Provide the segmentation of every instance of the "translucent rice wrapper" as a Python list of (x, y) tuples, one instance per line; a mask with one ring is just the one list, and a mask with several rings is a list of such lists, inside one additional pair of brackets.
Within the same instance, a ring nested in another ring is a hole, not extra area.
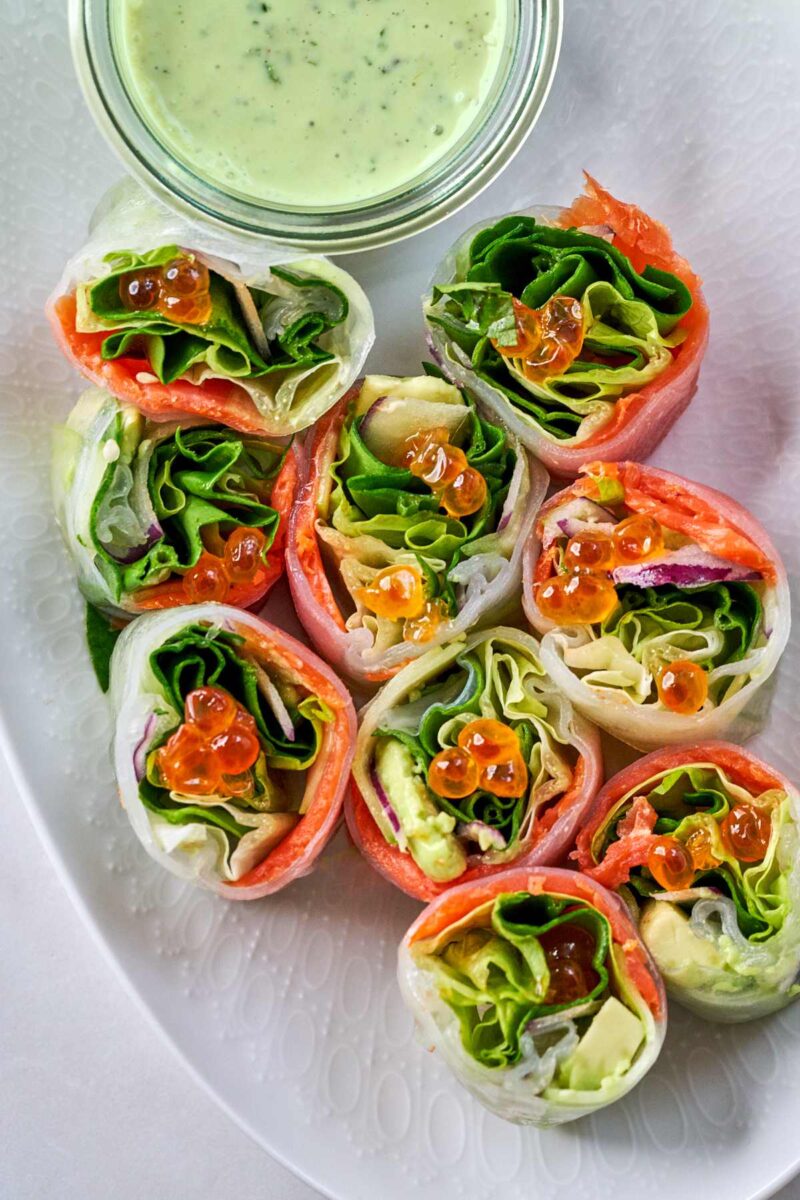
[[(108, 391), (94, 388), (83, 395), (63, 426), (57, 428), (53, 434), (52, 488), (57, 521), (77, 574), (79, 588), (88, 602), (112, 616), (124, 618), (155, 608), (172, 607), (185, 601), (181, 599), (157, 599), (159, 587), (140, 589), (139, 595), (124, 591), (117, 599), (108, 580), (99, 567), (93, 532), (95, 500), (109, 465), (118, 458), (120, 437), (113, 430), (124, 408)], [(296, 494), (299, 468), (297, 451), (292, 445), (272, 482), (270, 505), (278, 513), (279, 525), (266, 557), (264, 570), (254, 584), (239, 585), (231, 589), (233, 606), (248, 608), (259, 606), (284, 571), (284, 549), (291, 509)], [(140, 439), (154, 447), (181, 429), (208, 426), (201, 417), (172, 421), (147, 422)], [(163, 534), (148, 494), (136, 485), (133, 490), (136, 516), (147, 526), (151, 546)]]
[[(568, 778), (559, 784), (556, 779), (545, 785), (552, 805), (543, 809), (544, 816), (527, 822), (516, 845), (488, 846), (486, 850), (468, 855), (464, 872), (451, 882), (440, 882), (429, 877), (413, 859), (404, 836), (372, 765), (376, 731), (384, 724), (386, 715), (417, 689), (431, 684), (439, 674), (450, 670), (459, 654), (478, 650), (491, 639), (514, 646), (534, 660), (539, 660), (539, 643), (529, 634), (515, 628), (497, 627), (429, 651), (390, 680), (360, 712), (350, 791), (345, 799), (345, 814), (350, 835), (361, 853), (384, 878), (418, 900), (429, 901), (457, 886), (495, 876), (509, 868), (557, 863), (566, 857), (604, 776), (599, 731), (576, 712), (567, 698), (553, 687), (547, 701), (551, 708), (547, 721), (562, 741), (554, 745), (571, 747), (578, 754)], [(486, 831), (465, 830), (460, 831), (488, 838)]]
[(432, 638), (423, 643), (401, 642), (384, 649), (376, 645), (372, 631), (364, 627), (348, 628), (337, 597), (342, 591), (335, 569), (324, 562), (319, 530), (327, 525), (319, 510), (330, 496), (332, 466), (336, 459), (339, 436), (350, 404), (359, 396), (360, 384), (356, 384), (337, 406), (311, 430), (304, 443), (298, 499), (291, 517), (287, 550), (287, 573), (297, 614), (317, 650), (348, 678), (363, 684), (377, 684), (395, 675), (405, 664), (421, 657), (425, 652), (507, 613), (516, 606), (522, 575), (523, 548), (548, 485), (548, 472), (525, 451), (513, 433), (510, 437), (518, 460), (496, 536), (498, 552), (463, 560), (458, 569), (463, 572), (461, 607), (456, 617), (443, 620)]
[[(591, 1115), (626, 1095), (647, 1073), (658, 1058), (666, 1031), (667, 1005), (662, 980), (621, 899), (579, 873), (552, 867), (517, 867), (487, 879), (462, 884), (432, 902), (409, 929), (401, 942), (398, 959), (398, 977), (403, 998), (416, 1020), (419, 1042), (438, 1053), (459, 1081), (483, 1106), (499, 1117), (516, 1124), (551, 1127)], [(535, 896), (545, 894), (578, 899), (599, 911), (610, 923), (614, 957), (625, 983), (627, 998), (644, 1026), (644, 1040), (625, 1074), (604, 1079), (601, 1087), (590, 1090), (560, 1089), (553, 1081), (554, 1066), (558, 1065), (558, 1048), (553, 1056), (549, 1051), (508, 1069), (489, 1068), (473, 1059), (462, 1046), (457, 1017), (439, 994), (433, 974), (414, 956), (423, 942), (469, 921), (469, 915), (503, 893), (527, 892)]]
[[(636, 482), (641, 491), (652, 485), (657, 492), (696, 499), (746, 539), (759, 561), (772, 577), (765, 581), (762, 597), (764, 645), (751, 647), (743, 659), (719, 666), (710, 673), (709, 679), (749, 676), (747, 682), (714, 706), (707, 704), (692, 716), (669, 711), (659, 704), (637, 704), (621, 689), (591, 687), (565, 663), (565, 655), (584, 644), (585, 638), (580, 626), (559, 627), (542, 615), (535, 600), (536, 570), (549, 529), (562, 505), (569, 512), (575, 492), (570, 486), (552, 496), (542, 508), (525, 550), (523, 572), (523, 605), (529, 622), (541, 636), (541, 659), (549, 674), (580, 712), (618, 739), (641, 750), (708, 739), (730, 738), (741, 742), (754, 735), (765, 722), (772, 688), (765, 687), (776, 669), (788, 640), (791, 622), (791, 605), (786, 570), (779, 554), (762, 525), (741, 504), (717, 490), (657, 468), (634, 463), (620, 463), (617, 468)], [(709, 540), (705, 562), (720, 561), (710, 553), (714, 547)], [(753, 579), (751, 571), (731, 575), (731, 579)]]
[(472, 389), (486, 412), (503, 421), (556, 478), (573, 478), (588, 457), (617, 461), (627, 458), (644, 459), (652, 453), (693, 399), (708, 339), (709, 315), (698, 277), (673, 248), (668, 229), (634, 205), (621, 203), (586, 174), (585, 194), (577, 198), (570, 207), (536, 206), (509, 215), (528, 216), (545, 225), (579, 229), (606, 238), (622, 248), (640, 270), (647, 262), (680, 278), (691, 291), (694, 304), (681, 323), (688, 333), (668, 367), (649, 383), (616, 399), (613, 415), (602, 423), (588, 416), (576, 438), (557, 439), (515, 407), (498, 388), (478, 377), (463, 353), (454, 345), (443, 328), (427, 319), (433, 304), (433, 289), (462, 278), (471, 242), (482, 230), (492, 227), (501, 217), (483, 220), (464, 232), (437, 267), (423, 302), (429, 345), (439, 366), (456, 385)]
[(757, 756), (733, 744), (708, 741), (676, 748), (659, 750), (641, 758), (609, 780), (596, 797), (579, 836), (575, 858), (583, 871), (596, 866), (591, 841), (610, 809), (631, 792), (648, 793), (644, 785), (661, 774), (693, 764), (718, 766), (734, 785), (755, 798), (774, 789), (786, 794), (789, 816), (779, 831), (774, 855), (785, 879), (788, 914), (781, 928), (762, 942), (754, 942), (745, 937), (737, 925), (733, 900), (712, 889), (702, 887), (662, 894), (662, 898), (647, 901), (647, 905), (680, 905), (689, 916), (688, 929), (696, 943), (695, 953), (674, 961), (674, 944), (668, 948), (671, 958), (668, 962), (649, 937), (647, 920), (642, 920), (641, 935), (652, 951), (664, 978), (669, 996), (705, 1019), (729, 1023), (759, 1018), (787, 1006), (800, 992), (800, 795), (792, 782)]
[[(358, 376), (374, 341), (373, 312), (364, 291), (349, 274), (326, 259), (306, 256), (262, 239), (238, 237), (192, 221), (166, 208), (127, 179), (109, 191), (95, 214), (87, 243), (69, 262), (45, 308), (56, 339), (64, 353), (91, 382), (112, 392), (118, 399), (135, 405), (153, 421), (198, 417), (250, 433), (283, 436), (303, 430), (320, 417), (344, 394)], [(106, 254), (123, 249), (138, 253), (173, 244), (193, 253), (210, 268), (237, 286), (271, 289), (271, 266), (282, 266), (299, 275), (314, 275), (342, 290), (350, 305), (344, 322), (320, 336), (319, 345), (333, 356), (333, 361), (252, 379), (232, 379), (206, 370), (199, 384), (182, 378), (163, 384), (148, 370), (131, 371), (124, 360), (102, 360), (95, 336), (75, 333), (74, 293), (77, 286), (107, 274)]]
[[(130, 823), (148, 854), (171, 873), (232, 900), (250, 900), (270, 895), (313, 870), (315, 863), (339, 823), (356, 734), (356, 716), (349, 693), (328, 666), (306, 647), (280, 629), (246, 612), (220, 604), (203, 604), (144, 615), (128, 625), (119, 638), (112, 655), (110, 695), (115, 716), (114, 761), (120, 797)], [(201, 621), (243, 637), (247, 649), (267, 671), (271, 664), (287, 681), (318, 696), (330, 709), (334, 718), (324, 726), (320, 751), (304, 777), (303, 813), (297, 823), (265, 857), (234, 882), (223, 878), (218, 866), (219, 850), (203, 824), (173, 827), (147, 809), (140, 798), (139, 785), (148, 749), (183, 720), (165, 697), (148, 661), (153, 650), (184, 628)]]

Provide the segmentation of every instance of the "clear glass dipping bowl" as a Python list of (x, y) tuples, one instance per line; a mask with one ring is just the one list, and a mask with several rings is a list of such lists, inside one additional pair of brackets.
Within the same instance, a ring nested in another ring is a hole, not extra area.
[(390, 193), (351, 205), (328, 208), (278, 206), (224, 189), (195, 173), (154, 135), (130, 97), (114, 49), (112, 10), (116, 0), (70, 0), (70, 32), (76, 69), (89, 107), (102, 133), (133, 175), (171, 206), (241, 234), (259, 236), (324, 252), (343, 253), (381, 246), (409, 236), (456, 212), (491, 182), (520, 149), (542, 109), (555, 72), (561, 40), (562, 0), (508, 0), (508, 29), (503, 64), (480, 116), (467, 134), (427, 171)]

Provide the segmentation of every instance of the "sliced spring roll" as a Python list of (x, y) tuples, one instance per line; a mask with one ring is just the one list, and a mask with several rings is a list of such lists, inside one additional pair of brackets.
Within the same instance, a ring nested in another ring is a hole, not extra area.
[(510, 1122), (548, 1127), (589, 1115), (625, 1095), (646, 1074), (658, 1057), (666, 1027), (666, 1000), (659, 975), (622, 901), (579, 873), (553, 868), (519, 867), (488, 879), (460, 885), (431, 903), (406, 934), (400, 946), (398, 975), (403, 996), (417, 1021), (423, 1041), (439, 1052), (461, 1083), (489, 1110)]
[(587, 174), (585, 193), (566, 209), (533, 209), (474, 226), (460, 239), (438, 267), (424, 307), (430, 342), (438, 363), (455, 384), (472, 388), (490, 416), (501, 418), (554, 475), (573, 478), (588, 457), (645, 458), (663, 438), (693, 397), (708, 337), (708, 312), (697, 276), (673, 248), (668, 230), (634, 205), (619, 202)]
[(272, 245), (223, 236), (173, 214), (129, 184), (115, 192), (84, 248), (69, 262), (46, 310), (63, 353), (92, 381), (155, 420), (175, 420), (190, 416), (224, 424), (243, 432), (281, 436), (305, 429), (344, 395), (358, 375), (375, 336), (369, 301), (351, 276), (325, 259), (304, 257)]
[(578, 839), (577, 859), (584, 873), (618, 892), (639, 916), (639, 929), (673, 997), (702, 1016), (724, 1022), (756, 1018), (783, 1007), (798, 994), (800, 969), (800, 794), (786, 778), (758, 758), (728, 743), (709, 742), (652, 753), (613, 777), (599, 793)]
[(149, 855), (174, 874), (231, 899), (253, 899), (270, 894), (310, 871), (338, 822), (356, 734), (355, 712), (349, 694), (327, 665), (289, 635), (252, 615), (228, 606), (209, 603), (149, 614), (131, 623), (119, 637), (111, 661), (111, 694), (116, 720), (114, 756), (120, 796), (132, 826)]
[(472, 399), (431, 371), (418, 378), (368, 376), (319, 423), (306, 442), (304, 481), (292, 517), (287, 552), (287, 570), (298, 614), (319, 651), (347, 675), (364, 683), (388, 679), (410, 660), (489, 619), (515, 602), (521, 578), (522, 547), (548, 483), (546, 472), (530, 458), (513, 435), (479, 416)]
[(487, 877), (514, 865), (558, 862), (566, 853), (602, 779), (602, 761), (598, 731), (574, 712), (568, 700), (555, 687), (540, 663), (537, 639), (517, 629), (499, 627), (431, 650), (388, 682), (362, 712), (353, 766), (353, 784), (344, 806), (349, 829), (358, 848), (384, 877), (416, 898), (428, 901), (460, 882)]
[(55, 436), (53, 475), (56, 516), (77, 571), (80, 588), (89, 604), (118, 617), (190, 603), (206, 597), (246, 608), (260, 603), (283, 572), (286, 533), (297, 486), (298, 464), (295, 449), (260, 437), (193, 420), (180, 424), (148, 421), (134, 406), (119, 403), (107, 391), (86, 392)]
[(790, 601), (785, 569), (765, 530), (744, 508), (720, 492), (659, 469), (628, 462), (588, 464), (577, 481), (551, 498), (541, 510), (524, 557), (524, 606), (529, 620), (542, 636), (541, 659), (549, 674), (582, 713), (618, 738), (640, 749), (727, 735), (739, 741), (755, 732), (765, 718), (768, 692), (755, 696), (773, 673), (790, 635)]

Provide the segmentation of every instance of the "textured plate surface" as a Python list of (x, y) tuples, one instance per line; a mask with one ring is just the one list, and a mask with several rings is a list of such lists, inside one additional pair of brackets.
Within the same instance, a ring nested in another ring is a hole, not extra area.
[[(79, 904), (170, 1039), (217, 1097), (267, 1148), (332, 1197), (435, 1200), (543, 1200), (722, 1193), (730, 1200), (763, 1196), (800, 1165), (800, 1004), (767, 1021), (737, 1030), (704, 1025), (675, 1009), (659, 1066), (627, 1100), (588, 1122), (543, 1134), (504, 1125), (481, 1111), (417, 1045), (394, 983), (395, 945), (418, 908), (378, 880), (341, 837), (330, 847), (315, 875), (268, 902), (235, 907), (181, 886), (146, 859), (117, 806), (109, 761), (110, 727), (83, 651), (79, 602), (49, 514), (48, 431), (68, 410), (80, 387), (51, 344), (40, 310), (102, 191), (120, 172), (91, 124), (73, 80), (62, 5), (58, 0), (1, 0), (0, 9), (4, 292), (0, 301), (2, 408), (0, 510), (6, 546), (0, 583), (0, 706), (32, 814)], [(756, 6), (745, 0), (571, 0), (561, 64), (549, 105), (525, 152), (485, 195), (457, 218), (409, 243), (347, 261), (373, 299), (379, 329), (374, 369), (411, 372), (424, 349), (417, 301), (433, 265), (466, 222), (531, 202), (568, 202), (584, 165), (621, 196), (634, 199), (670, 224), (680, 247), (704, 277), (712, 312), (712, 340), (697, 398), (654, 461), (729, 491), (770, 528), (796, 581), (800, 555), (800, 443), (797, 214), (800, 204), (797, 91), (787, 87), (800, 60), (800, 7), (792, 0)], [(797, 778), (799, 619), (768, 726), (754, 747)]]

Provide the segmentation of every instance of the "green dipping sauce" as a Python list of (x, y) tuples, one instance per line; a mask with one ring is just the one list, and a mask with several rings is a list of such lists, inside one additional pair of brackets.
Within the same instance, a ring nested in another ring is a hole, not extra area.
[(133, 102), (158, 140), (196, 174), (226, 191), (271, 204), (323, 208), (351, 205), (402, 187), (444, 157), (480, 117), (504, 58), (508, 0), (216, 0), (116, 0), (115, 52)]

